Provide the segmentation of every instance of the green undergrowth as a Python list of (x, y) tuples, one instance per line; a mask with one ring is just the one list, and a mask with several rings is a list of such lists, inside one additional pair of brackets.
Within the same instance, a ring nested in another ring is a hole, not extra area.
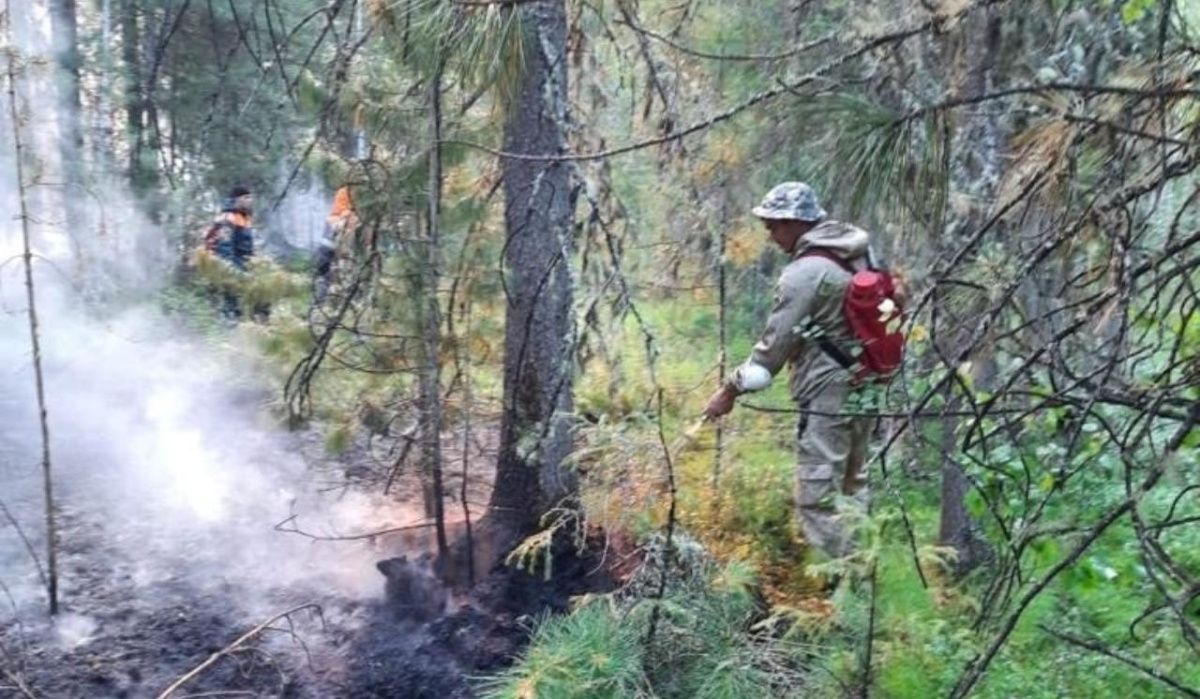
[(787, 697), (812, 683), (809, 646), (794, 640), (772, 639), (755, 596), (753, 572), (738, 563), (720, 567), (706, 561), (690, 571), (679, 570), (667, 595), (660, 601), (648, 598), (648, 591), (655, 588), (656, 569), (650, 565), (634, 586), (642, 593), (587, 598), (570, 616), (545, 618), (538, 625), (529, 648), (512, 668), (484, 683), (482, 696), (492, 699), (523, 699), (535, 697), (609, 698), (734, 699), (745, 697)]
[[(776, 606), (754, 610), (737, 606), (753, 597), (755, 567), (734, 560), (700, 592), (677, 579), (662, 607), (669, 639), (646, 650), (647, 610), (652, 607), (647, 588), (628, 598), (586, 599), (572, 615), (541, 620), (529, 649), (513, 668), (489, 683), (489, 697), (766, 697), (777, 696), (842, 697), (862, 679), (862, 641), (871, 610), (871, 588), (866, 576), (841, 585), (822, 611), (818, 605)], [(1193, 687), (1200, 681), (1200, 670), (1168, 618), (1160, 617), (1140, 625), (1137, 639), (1130, 638), (1128, 624), (1143, 611), (1133, 591), (1141, 584), (1135, 560), (1124, 547), (1132, 532), (1115, 530), (1098, 542), (1095, 552), (1060, 577), (1030, 605), (972, 696), (994, 699), (1122, 696), (1135, 697), (1177, 697), (1171, 688), (1118, 661), (1056, 640), (1049, 630), (1098, 641)], [(984, 580), (981, 575), (952, 584), (934, 566), (926, 566), (926, 583), (922, 583), (901, 528), (890, 522), (874, 552), (877, 564), (871, 696), (907, 699), (947, 696), (967, 664), (985, 648), (995, 629), (977, 633), (973, 628)], [(780, 657), (794, 664), (785, 678), (754, 673), (747, 658)], [(926, 538), (935, 522), (934, 512), (914, 511), (919, 536)], [(1046, 550), (1030, 574), (1043, 575), (1061, 551)], [(739, 581), (738, 594), (726, 599), (728, 575)]]
[[(716, 432), (709, 425), (695, 430), (695, 419), (716, 382), (715, 313), (704, 303), (687, 300), (642, 305), (639, 310), (654, 338), (656, 373), (646, 369), (644, 328), (628, 317), (612, 353), (625, 359), (623, 366), (585, 372), (578, 385), (578, 405), (604, 418), (592, 430), (608, 446), (624, 440), (630, 444), (614, 464), (622, 487), (651, 493), (626, 504), (638, 510), (620, 518), (643, 536), (660, 529), (665, 519), (665, 453), (670, 453), (678, 488), (678, 515), (681, 526), (719, 560), (752, 568), (771, 603), (776, 624), (786, 638), (805, 638), (815, 646), (814, 674), (792, 695), (840, 697), (862, 680), (863, 637), (870, 621), (869, 561), (877, 562), (871, 696), (918, 699), (948, 695), (972, 659), (985, 650), (1006, 618), (1004, 613), (976, 627), (993, 568), (988, 563), (961, 581), (950, 578), (945, 553), (937, 549), (939, 464), (935, 454), (914, 454), (913, 466), (894, 465), (885, 486), (878, 471), (871, 473), (876, 492), (868, 556), (857, 563), (857, 582), (843, 583), (827, 602), (815, 595), (813, 569), (792, 522), (794, 414), (748, 411), (744, 403), (783, 409), (790, 407), (784, 381), (778, 379), (769, 391), (747, 398), (724, 423), (719, 483), (714, 488)], [(1160, 611), (1129, 628), (1144, 611), (1148, 581), (1131, 526), (1119, 523), (1027, 606), (972, 697), (1176, 697), (1175, 690), (1123, 662), (1057, 639), (1052, 631), (1098, 643), (1190, 686), (1200, 686), (1200, 668), (1169, 612)], [(1079, 498), (1051, 498), (1044, 522), (1083, 526), (1123, 497), (1118, 468), (1100, 458), (1081, 477)], [(514, 668), (509, 679), (536, 675), (533, 663), (560, 657), (574, 641), (574, 624), (618, 623), (631, 617), (622, 607), (588, 606), (582, 621), (552, 620), (544, 623), (553, 633), (536, 635), (531, 654)], [(997, 451), (995, 468), (1033, 468), (1034, 496), (1055, 493), (1056, 473), (1038, 462), (1054, 463), (1054, 419), (1029, 426), (1025, 454)], [(1078, 540), (1077, 533), (1039, 539), (1022, 558), (1027, 582), (1046, 574)], [(1193, 561), (1200, 556), (1200, 534), (1192, 530), (1164, 532), (1163, 542), (1179, 560)], [(729, 367), (743, 361), (753, 341), (752, 318), (735, 316)], [(655, 686), (652, 694), (575, 694), (569, 686), (537, 685), (538, 692), (494, 696), (681, 696)], [(977, 496), (967, 500), (994, 548), (1001, 541)], [(924, 577), (923, 583), (899, 509), (900, 499), (911, 524)], [(665, 449), (658, 437), (656, 388), (662, 388)], [(1170, 503), (1147, 502), (1143, 506), (1150, 521), (1164, 516)], [(940, 442), (937, 423), (921, 429), (930, 443)], [(1027, 584), (1004, 610), (1012, 614)], [(673, 601), (684, 608), (696, 601), (685, 596)], [(771, 696), (746, 690), (728, 696)], [(646, 656), (628, 656), (625, 661), (647, 663)], [(656, 658), (673, 667), (679, 657)], [(600, 481), (608, 493), (614, 484)]]
[[(298, 262), (285, 268), (266, 261), (248, 274), (240, 274), (210, 258), (194, 266), (189, 279), (161, 293), (159, 305), (200, 333), (217, 351), (226, 352), (243, 366), (251, 367), (263, 384), (271, 388), (276, 413), (282, 420), (290, 414), (282, 391), (300, 363), (313, 353), (330, 319), (337, 313), (346, 287), (335, 283), (323, 305), (314, 313), (310, 265)], [(405, 408), (415, 397), (415, 367), (420, 358), (415, 304), (403, 289), (394, 287), (393, 279), (405, 279), (401, 261), (387, 260), (381, 282), (371, 282), (329, 340), (320, 368), (311, 378), (306, 418), (322, 424), (329, 453), (343, 453), (359, 435), (398, 431), (407, 426)], [(494, 300), (476, 300), (469, 334), (459, 324), (457, 337), (444, 339), (441, 347), (443, 381), (460, 380), (460, 371), (470, 371), (475, 409), (500, 400), (503, 314), (492, 306)], [(246, 309), (260, 303), (270, 308), (269, 318), (244, 318), (236, 322), (220, 316), (221, 295), (228, 289), (237, 295)], [(453, 391), (443, 407), (447, 420), (455, 420), (462, 414), (461, 391)]]
[[(1125, 546), (1133, 532), (1114, 529), (1078, 564), (1067, 570), (1031, 603), (973, 695), (988, 698), (1023, 697), (1039, 698), (1120, 696), (1131, 697), (1177, 697), (1176, 691), (1119, 661), (1060, 641), (1049, 630), (1104, 644), (1194, 687), (1200, 680), (1200, 671), (1190, 650), (1178, 638), (1178, 630), (1162, 615), (1142, 625), (1136, 638), (1130, 636), (1129, 624), (1144, 611), (1140, 587), (1146, 584), (1134, 553)], [(890, 541), (879, 567), (875, 681), (879, 696), (907, 698), (946, 696), (970, 660), (985, 648), (995, 628), (977, 634), (973, 627), (987, 571), (954, 585), (939, 575), (931, 576), (929, 589), (924, 588), (901, 539)], [(1056, 545), (1040, 553), (1032, 574), (1042, 576), (1063, 552)], [(866, 602), (863, 595), (840, 601), (851, 615), (863, 615)]]
[[(872, 696), (906, 699), (946, 696), (973, 657), (985, 650), (1004, 617), (976, 626), (993, 570), (986, 564), (964, 580), (951, 580), (938, 561), (937, 457), (916, 453), (908, 465), (893, 465), (888, 483), (872, 472), (875, 495), (864, 559), (848, 564), (825, 564), (824, 574), (840, 565), (852, 574), (829, 600), (815, 593), (824, 576), (815, 573), (792, 519), (795, 414), (752, 411), (746, 404), (785, 410), (791, 407), (784, 380), (747, 399), (723, 423), (719, 471), (714, 426), (696, 424), (705, 400), (717, 384), (716, 314), (710, 298), (690, 298), (642, 304), (638, 309), (646, 325), (627, 315), (604, 353), (594, 354), (576, 381), (576, 409), (582, 420), (576, 461), (586, 474), (584, 500), (592, 520), (652, 542), (666, 518), (666, 454), (676, 479), (680, 534), (714, 559), (702, 579), (676, 574), (660, 609), (655, 643), (645, 644), (653, 608), (645, 585), (617, 596), (580, 601), (574, 614), (539, 621), (529, 650), (510, 670), (486, 682), (488, 697), (839, 697), (862, 680), (863, 635), (871, 622), (870, 563), (876, 563)], [(1200, 686), (1200, 670), (1169, 609), (1143, 616), (1148, 578), (1130, 525), (1117, 524), (1028, 606), (972, 696), (991, 698), (1172, 697), (1175, 691), (1127, 664), (1055, 638), (1054, 631), (1103, 645), (1193, 687)], [(199, 285), (169, 290), (161, 302), (211, 338), (257, 361), (277, 387), (313, 346), (306, 287), (288, 281), (266, 324), (242, 323), (233, 328), (215, 312), (211, 293)], [(326, 422), (329, 451), (345, 450), (357, 433), (380, 420), (375, 412), (404, 390), (404, 375), (361, 372), (328, 361), (313, 383), (315, 417)], [(1087, 525), (1123, 496), (1117, 466), (1098, 459), (1080, 478), (1085, 487), (1077, 498), (1051, 500), (1045, 522)], [(480, 311), (468, 346), (477, 394), (499, 396), (503, 313)], [(1055, 472), (1038, 464), (1055, 459), (1047, 438), (1057, 426), (1052, 415), (1039, 434), (1033, 425), (1027, 454), (994, 451), (995, 469), (1019, 463), (1032, 469), (1035, 494), (1055, 492)], [(1026, 581), (1042, 576), (1069, 552), (1079, 535), (1043, 537), (1024, 555)], [(1194, 566), (1200, 561), (1200, 534), (1194, 526), (1163, 531), (1161, 539), (1173, 556)], [(729, 368), (744, 360), (754, 339), (754, 317), (736, 312), (731, 320)], [(1194, 498), (1177, 503), (1149, 500), (1142, 507), (1147, 522), (1161, 520), (1174, 505), (1176, 518), (1200, 513)], [(977, 496), (966, 500), (994, 548), (1000, 540)], [(920, 577), (900, 511), (901, 500), (915, 537), (926, 583)], [(339, 358), (384, 356), (357, 350), (350, 336), (339, 337)], [(654, 373), (647, 364), (645, 332), (653, 335)], [(931, 442), (941, 441), (936, 424), (922, 432)], [(443, 347), (447, 369), (456, 346)], [(1196, 603), (1184, 612), (1200, 618)], [(307, 272), (289, 272), (302, 282)]]

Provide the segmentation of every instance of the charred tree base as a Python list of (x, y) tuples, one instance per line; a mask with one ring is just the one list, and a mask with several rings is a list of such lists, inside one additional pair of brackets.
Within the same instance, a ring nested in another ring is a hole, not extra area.
[(472, 526), (470, 537), (462, 536), (450, 544), (447, 557), (437, 563), (437, 574), (449, 587), (460, 592), (468, 590), (489, 577), (491, 572), (498, 567), (503, 567), (504, 559), (523, 539), (527, 534), (519, 527), (490, 514), (482, 518)]
[[(513, 529), (487, 517), (478, 524), (484, 544), (473, 549), (480, 562), (491, 560), (481, 580), (456, 603), (451, 601), (452, 612), (442, 612), (426, 624), (420, 620), (434, 616), (425, 612), (412, 614), (412, 600), (391, 600), (381, 605), (374, 620), (365, 628), (347, 655), (352, 659), (349, 693), (357, 697), (407, 697), (413, 699), (454, 699), (473, 696), (467, 678), (490, 674), (512, 664), (529, 641), (534, 620), (548, 612), (556, 614), (568, 613), (572, 597), (615, 590), (617, 579), (605, 566), (603, 534), (596, 533), (589, 537), (584, 551), (578, 551), (567, 535), (554, 536), (550, 552), (551, 577), (542, 570), (519, 570), (504, 564), (503, 557), (521, 538)], [(449, 574), (463, 570), (467, 545), (461, 540), (450, 548), (461, 559), (431, 566)], [(436, 608), (446, 603), (436, 592), (422, 595)], [(389, 590), (395, 591), (405, 587), (389, 576)], [(422, 577), (424, 573), (410, 571), (401, 576)], [(396, 568), (396, 561), (383, 567)]]

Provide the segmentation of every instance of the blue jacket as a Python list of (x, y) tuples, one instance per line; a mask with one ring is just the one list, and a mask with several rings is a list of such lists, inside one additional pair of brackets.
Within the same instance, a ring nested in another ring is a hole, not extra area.
[(254, 233), (250, 213), (236, 208), (232, 201), (227, 201), (223, 207), (222, 212), (213, 223), (214, 240), (213, 251), (220, 257), (228, 261), (238, 269), (245, 269), (247, 261), (254, 255)]

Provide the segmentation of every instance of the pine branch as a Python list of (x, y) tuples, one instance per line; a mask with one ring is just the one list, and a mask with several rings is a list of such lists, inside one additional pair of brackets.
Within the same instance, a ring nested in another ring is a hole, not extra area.
[[(516, 153), (465, 140), (447, 139), (442, 142), (484, 152), (504, 159), (547, 162), (573, 162), (601, 160), (677, 141), (696, 133), (702, 132), (731, 119), (750, 109), (770, 102), (781, 96), (794, 93), (801, 88), (823, 81), (830, 73), (855, 59), (876, 49), (900, 43), (938, 28), (946, 19), (937, 17), (906, 28), (865, 38), (854, 48), (838, 56), (796, 80), (762, 91), (723, 111), (683, 129), (661, 136), (610, 149), (588, 153), (567, 153), (555, 155)], [(977, 8), (1004, 3), (1008, 0), (977, 0), (954, 15), (959, 17)]]

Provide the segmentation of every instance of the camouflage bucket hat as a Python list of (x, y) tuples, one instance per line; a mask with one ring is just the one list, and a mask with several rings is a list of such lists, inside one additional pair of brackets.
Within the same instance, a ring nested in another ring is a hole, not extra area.
[(816, 195), (810, 186), (802, 182), (785, 182), (774, 187), (769, 191), (760, 204), (752, 210), (753, 215), (763, 219), (782, 220), (797, 220), (809, 222), (821, 221), (826, 218), (827, 212), (820, 206)]

